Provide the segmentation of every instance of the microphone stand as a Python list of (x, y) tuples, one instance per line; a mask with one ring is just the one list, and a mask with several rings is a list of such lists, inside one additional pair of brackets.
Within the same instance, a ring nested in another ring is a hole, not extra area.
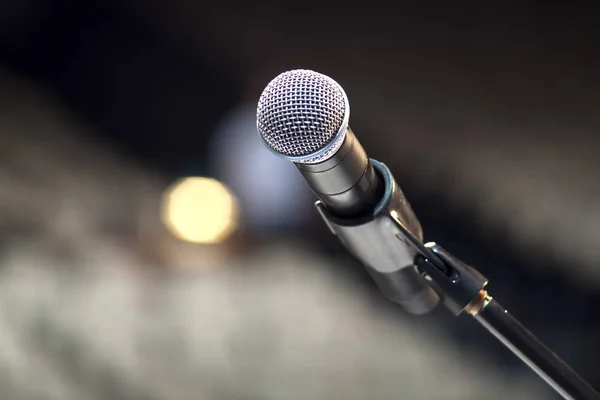
[(488, 280), (476, 270), (450, 255), (442, 248), (434, 243), (421, 244), (423, 253), (415, 256), (415, 264), (419, 271), (431, 281), (433, 287), (443, 296), (446, 307), (456, 315), (466, 311), (489, 332), (517, 356), (559, 394), (565, 399), (581, 400), (600, 399), (600, 395), (565, 362), (546, 346), (484, 290)]
[[(559, 394), (566, 400), (600, 400), (600, 395), (567, 364), (548, 348), (484, 290), (489, 280), (474, 268), (464, 263), (451, 255), (441, 247), (433, 242), (425, 244), (411, 232), (410, 221), (402, 217), (406, 202), (399, 198), (399, 191), (391, 173), (385, 165), (375, 160), (370, 160), (385, 182), (386, 194), (374, 214), (374, 218), (371, 223), (343, 223), (329, 213), (320, 201), (316, 202), (317, 209), (329, 227), (355, 255), (362, 256), (366, 260), (379, 257), (381, 252), (397, 245), (400, 254), (409, 254), (408, 261), (412, 260), (417, 271), (437, 293), (447, 308), (457, 316), (465, 311), (517, 356)], [(367, 247), (356, 248), (367, 237), (372, 239)], [(399, 258), (398, 264), (405, 261)]]

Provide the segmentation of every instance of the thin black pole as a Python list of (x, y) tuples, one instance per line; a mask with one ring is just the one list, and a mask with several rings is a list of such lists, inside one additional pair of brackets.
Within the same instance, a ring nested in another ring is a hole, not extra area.
[(590, 400), (600, 399), (600, 395), (565, 362), (549, 349), (496, 301), (492, 298), (474, 318), (552, 387), (567, 400)]

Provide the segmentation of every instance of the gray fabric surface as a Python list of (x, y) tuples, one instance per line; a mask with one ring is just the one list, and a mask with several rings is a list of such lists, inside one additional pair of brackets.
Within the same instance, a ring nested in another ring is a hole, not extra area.
[[(328, 261), (315, 258), (309, 251), (280, 244), (216, 267), (210, 257), (198, 258), (198, 271), (156, 279), (124, 274), (117, 264), (114, 271), (103, 266), (120, 260), (99, 260), (83, 269), (64, 261), (54, 260), (38, 245), (11, 246), (3, 255), (0, 289), (0, 316), (2, 327), (0, 338), (0, 393), (7, 400), (43, 398), (50, 399), (284, 399), (531, 399), (540, 398), (539, 383), (533, 376), (507, 376), (482, 355), (461, 351), (440, 332), (415, 327), (410, 318), (392, 317), (374, 308), (365, 292), (328, 272)], [(110, 244), (98, 241), (96, 246), (110, 249)], [(131, 267), (131, 261), (124, 260), (123, 271)]]

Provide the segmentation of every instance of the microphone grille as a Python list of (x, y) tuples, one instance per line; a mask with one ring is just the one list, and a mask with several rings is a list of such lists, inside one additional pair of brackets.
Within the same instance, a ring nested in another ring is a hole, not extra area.
[(279, 75), (268, 84), (259, 99), (257, 111), (257, 129), (263, 140), (271, 150), (295, 162), (302, 163), (312, 163), (325, 160), (335, 153), (343, 141), (349, 117), (349, 108), (346, 96), (341, 86), (331, 78), (313, 71), (300, 69), (285, 72)]

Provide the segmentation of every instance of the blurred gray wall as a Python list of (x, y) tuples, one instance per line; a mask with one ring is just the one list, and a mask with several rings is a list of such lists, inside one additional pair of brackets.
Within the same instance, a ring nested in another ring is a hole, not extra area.
[[(281, 399), (419, 399), (423, 398), (500, 399), (536, 399), (548, 391), (530, 375), (508, 374), (481, 355), (460, 350), (428, 324), (414, 325), (409, 317), (391, 316), (373, 304), (367, 292), (330, 269), (337, 262), (316, 256), (307, 246), (278, 243), (232, 258), (222, 252), (227, 249), (190, 247), (163, 236), (156, 211), (163, 179), (129, 162), (103, 144), (84, 139), (87, 126), (71, 116), (49, 92), (2, 71), (0, 78), (0, 132), (2, 143), (2, 230), (5, 235), (0, 259), (0, 394), (5, 400), (54, 399)], [(143, 247), (153, 247), (156, 257), (144, 257)]]
[[(530, 8), (526, 3), (460, 6), (438, 3), (433, 7), (404, 4), (397, 9), (377, 2), (359, 8), (335, 2), (307, 2), (293, 8), (262, 4), (232, 8), (220, 3), (208, 4), (177, 0), (167, 5), (129, 0), (131, 9), (193, 51), (209, 54), (234, 76), (262, 71), (264, 84), (255, 83), (256, 99), (270, 78), (290, 68), (309, 68), (330, 75), (343, 85), (349, 96), (352, 113), (351, 122), (370, 155), (387, 163), (404, 180), (409, 180), (440, 200), (440, 207), (450, 204), (475, 211), (477, 220), (468, 222), (484, 231), (507, 232), (509, 241), (526, 256), (531, 250), (540, 258), (565, 266), (574, 283), (597, 288), (600, 282), (600, 254), (596, 249), (600, 238), (600, 183), (596, 172), (600, 166), (600, 121), (596, 111), (600, 105), (600, 56), (596, 45), (598, 37), (593, 19), (565, 7)], [(455, 216), (458, 224), (464, 222), (459, 214)]]

